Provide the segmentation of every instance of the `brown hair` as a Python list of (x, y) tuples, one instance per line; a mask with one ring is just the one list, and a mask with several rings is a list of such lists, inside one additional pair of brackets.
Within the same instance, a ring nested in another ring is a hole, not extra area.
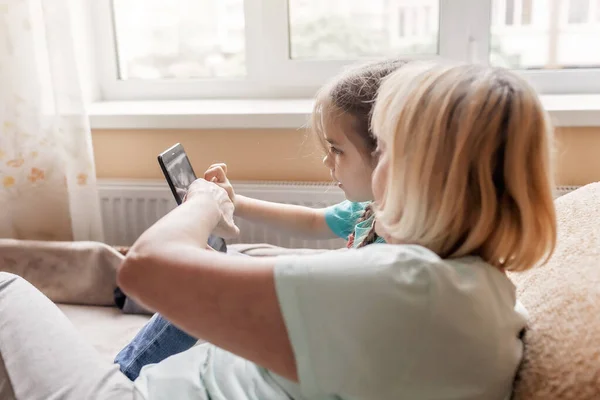
[[(328, 124), (334, 123), (341, 115), (352, 116), (354, 125), (352, 132), (347, 132), (348, 138), (361, 152), (364, 156), (369, 157), (372, 162), (376, 161), (373, 157), (377, 142), (371, 130), (371, 118), (374, 105), (381, 82), (389, 75), (408, 62), (404, 60), (393, 59), (368, 63), (350, 68), (334, 78), (319, 91), (316, 97), (311, 120), (312, 132), (316, 135), (323, 150), (327, 151), (328, 145), (325, 139), (325, 131)], [(374, 242), (377, 238), (373, 224), (372, 228), (357, 247), (361, 247)], [(368, 206), (361, 217), (356, 221), (358, 223), (373, 217), (372, 207)]]
[(552, 192), (552, 125), (534, 89), (518, 75), (508, 70), (470, 65), (436, 65), (414, 63), (391, 75), (381, 86), (372, 120), (374, 133), (385, 145), (383, 151), (388, 167), (384, 193), (375, 210), (377, 222), (395, 242), (422, 245), (444, 258), (451, 258), (476, 255), (500, 269), (515, 271), (525, 270), (549, 258), (555, 246), (557, 230)]
[(325, 140), (325, 131), (328, 124), (335, 123), (337, 118), (343, 115), (351, 116), (354, 120), (353, 132), (347, 133), (349, 138), (359, 150), (370, 157), (376, 146), (376, 139), (373, 134), (370, 126), (372, 112), (379, 87), (384, 78), (405, 64), (405, 60), (384, 60), (356, 66), (345, 71), (333, 79), (320, 90), (316, 97), (311, 120), (312, 133), (315, 133), (323, 149), (329, 149)]
[[(373, 243), (377, 240), (378, 236), (375, 230), (375, 224), (374, 222), (368, 233), (363, 237), (361, 241), (356, 247), (359, 248)], [(374, 216), (373, 204), (369, 204), (366, 208), (362, 216), (357, 220), (356, 224), (366, 220)]]

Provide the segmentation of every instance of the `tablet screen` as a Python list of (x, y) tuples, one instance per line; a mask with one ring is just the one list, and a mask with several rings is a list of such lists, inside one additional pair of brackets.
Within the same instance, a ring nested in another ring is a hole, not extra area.
[(178, 144), (160, 155), (158, 160), (161, 162), (161, 166), (178, 204), (181, 204), (187, 192), (187, 188), (196, 180), (196, 176), (189, 160), (182, 146)]

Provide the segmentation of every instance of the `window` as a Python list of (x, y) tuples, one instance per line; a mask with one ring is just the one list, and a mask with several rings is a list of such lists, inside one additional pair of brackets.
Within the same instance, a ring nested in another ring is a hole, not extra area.
[(119, 71), (119, 79), (183, 79), (229, 77), (245, 76), (244, 25), (243, 0), (180, 0), (173, 2), (161, 0), (114, 0), (114, 21)]
[[(490, 62), (494, 65), (517, 69), (546, 70), (596, 68), (600, 67), (600, 50), (598, 50), (597, 41), (600, 34), (600, 24), (587, 26), (583, 30), (579, 24), (586, 23), (590, 14), (590, 6), (594, 0), (571, 0), (567, 1), (553, 0), (505, 0), (506, 6), (502, 6), (502, 0), (494, 0), (495, 6), (492, 12), (501, 13), (505, 7), (508, 13), (510, 3), (514, 5), (514, 14), (521, 15), (521, 20), (514, 19), (514, 24), (503, 24), (492, 23), (491, 34)], [(561, 17), (562, 13), (561, 4), (569, 10), (565, 23), (561, 24)], [(494, 22), (499, 18), (492, 18)]]
[[(495, 6), (495, 10), (497, 15), (493, 18), (496, 22), (496, 24), (508, 26), (519, 25), (527, 25), (531, 24), (533, 15), (533, 0), (505, 0), (501, 1), (496, 1)], [(504, 22), (499, 22), (502, 18)]]
[[(424, 33), (427, 34), (433, 34), (436, 33), (432, 31), (432, 27), (433, 27), (432, 23), (438, 21), (432, 21), (432, 7), (430, 6), (424, 6), (422, 10), (423, 10), (423, 19), (424, 17), (423, 25)], [(437, 24), (436, 22), (436, 28), (434, 29), (437, 29)]]
[(505, 24), (510, 26), (514, 24), (514, 6), (515, 0), (506, 0)]
[(523, 25), (530, 25), (532, 20), (532, 12), (533, 0), (522, 0), (522, 4), (521, 23)]
[(571, 24), (577, 24), (586, 23), (588, 19), (589, 11), (590, 0), (570, 0), (568, 10), (568, 22)]
[(401, 38), (406, 36), (406, 28), (405, 30), (406, 24), (406, 12), (404, 8), (400, 8), (398, 11), (399, 15), (398, 20), (398, 27), (399, 35)]
[(237, 0), (94, 0), (99, 74), (102, 96), (105, 100), (136, 99), (236, 98), (308, 98), (328, 79), (346, 65), (362, 60), (385, 57), (428, 59), (444, 58), (467, 62), (479, 62), (521, 70), (540, 91), (549, 93), (600, 92), (600, 52), (596, 43), (600, 34), (600, 0)]
[[(333, 6), (334, 0), (289, 0), (289, 16), (291, 59), (346, 59), (404, 55), (436, 55), (438, 43), (437, 32), (432, 32), (428, 35), (424, 34), (425, 21), (420, 18), (426, 7), (416, 5), (411, 7), (400, 5), (396, 12), (397, 19), (391, 18), (389, 11), (391, 2), (374, 2), (344, 0)], [(398, 32), (397, 38), (393, 36), (393, 32)]]

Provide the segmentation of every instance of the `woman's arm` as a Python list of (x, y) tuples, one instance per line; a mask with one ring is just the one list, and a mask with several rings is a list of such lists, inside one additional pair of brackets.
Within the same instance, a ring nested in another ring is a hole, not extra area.
[[(130, 296), (151, 309), (158, 311), (171, 321), (189, 333), (256, 363), (276, 373), (293, 380), (297, 380), (295, 359), (281, 312), (275, 288), (273, 260), (247, 257), (232, 257), (205, 250), (206, 240), (215, 227), (223, 226), (223, 219), (232, 219), (222, 211), (229, 201), (225, 192), (215, 185), (202, 181), (197, 195), (192, 196), (184, 203), (147, 230), (132, 247), (118, 272), (118, 285)], [(203, 193), (207, 188), (221, 193)]]

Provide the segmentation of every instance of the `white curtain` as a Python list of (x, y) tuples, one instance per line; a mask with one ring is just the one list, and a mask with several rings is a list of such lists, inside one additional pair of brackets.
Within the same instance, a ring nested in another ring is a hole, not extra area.
[(102, 240), (103, 236), (89, 124), (78, 77), (69, 12), (68, 0), (0, 0), (0, 238), (8, 238), (43, 240)]

